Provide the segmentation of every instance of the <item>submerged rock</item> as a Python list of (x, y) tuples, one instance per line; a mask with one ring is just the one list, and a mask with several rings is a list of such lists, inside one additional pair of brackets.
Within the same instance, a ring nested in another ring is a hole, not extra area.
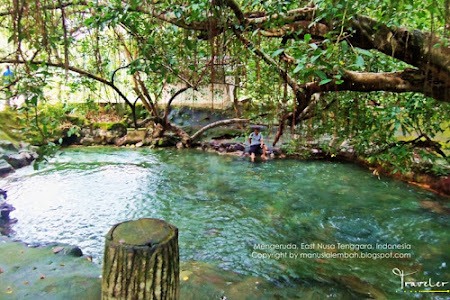
[(449, 214), (450, 212), (450, 210), (446, 209), (443, 205), (436, 201), (435, 201), (423, 200), (425, 201), (420, 201), (419, 204), (423, 209), (429, 210), (435, 213), (440, 214)]

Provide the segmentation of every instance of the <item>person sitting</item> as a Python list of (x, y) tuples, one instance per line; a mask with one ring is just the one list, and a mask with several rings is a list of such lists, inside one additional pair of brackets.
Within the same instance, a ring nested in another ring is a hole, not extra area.
[(266, 147), (264, 144), (263, 137), (258, 128), (255, 128), (253, 132), (250, 134), (249, 139), (250, 146), (249, 153), (251, 157), (251, 161), (254, 162), (256, 154), (260, 154), (263, 160), (267, 160), (266, 153)]

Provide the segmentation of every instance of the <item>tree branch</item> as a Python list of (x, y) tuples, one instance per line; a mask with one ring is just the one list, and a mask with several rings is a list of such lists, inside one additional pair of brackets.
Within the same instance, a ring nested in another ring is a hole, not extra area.
[(196, 132), (190, 137), (191, 143), (195, 141), (199, 138), (201, 134), (210, 129), (221, 126), (233, 124), (242, 123), (247, 123), (251, 121), (248, 119), (238, 119), (234, 118), (236, 119), (221, 120), (221, 121), (214, 122), (205, 126)]
[(384, 91), (399, 93), (410, 92), (419, 92), (443, 102), (450, 102), (450, 85), (434, 82), (432, 75), (427, 77), (423, 71), (415, 69), (405, 69), (404, 71), (383, 73), (369, 73), (363, 72), (345, 71), (342, 77), (344, 83), (337, 84), (335, 79), (329, 83), (321, 85), (317, 82), (310, 82), (298, 86), (313, 94), (319, 92), (354, 91), (361, 92)]
[[(71, 71), (87, 77), (111, 87), (131, 108), (133, 105), (127, 98), (117, 87), (114, 83), (94, 74), (90, 73), (87, 71), (71, 66), (67, 66), (67, 69)], [(64, 63), (56, 63), (40, 61), (27, 61), (15, 59), (0, 59), (0, 63), (15, 64), (26, 64), (43, 65), (65, 69), (66, 67)]]
[(176, 97), (184, 92), (190, 88), (192, 87), (188, 85), (186, 85), (186, 86), (180, 89), (175, 93), (173, 94), (167, 103), (166, 108), (164, 114), (164, 120), (167, 124), (168, 122), (168, 118), (170, 111), (170, 107), (172, 103)]

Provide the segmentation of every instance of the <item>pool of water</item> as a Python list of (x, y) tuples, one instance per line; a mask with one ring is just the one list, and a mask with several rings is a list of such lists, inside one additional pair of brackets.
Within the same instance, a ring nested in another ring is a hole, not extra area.
[[(19, 221), (12, 226), (13, 238), (32, 244), (56, 242), (78, 245), (85, 253), (93, 256), (95, 262), (101, 263), (105, 234), (113, 224), (126, 220), (148, 217), (163, 219), (179, 227), (180, 260), (208, 262), (221, 270), (233, 271), (246, 276), (262, 277), (279, 287), (309, 286), (322, 291), (324, 296), (338, 295), (341, 288), (364, 294), (370, 289), (370, 295), (381, 298), (401, 292), (400, 277), (393, 274), (392, 269), (397, 268), (407, 273), (417, 272), (407, 277), (411, 281), (450, 281), (448, 265), (450, 254), (449, 215), (422, 208), (421, 201), (441, 202), (441, 207), (448, 208), (448, 201), (433, 194), (396, 180), (375, 177), (367, 170), (351, 164), (317, 161), (278, 160), (252, 164), (245, 158), (223, 156), (190, 150), (123, 149), (104, 147), (66, 149), (42, 169), (34, 172), (31, 167), (22, 169), (0, 181), (0, 187), (8, 191), (8, 201), (17, 208), (11, 215)], [(374, 255), (390, 253), (394, 255), (405, 254), (412, 257), (374, 259)], [(400, 244), (409, 249), (375, 249), (376, 245), (395, 245)], [(289, 245), (298, 249), (264, 249), (270, 245)], [(374, 249), (348, 249), (357, 244)], [(412, 297), (434, 297), (428, 294), (414, 293)], [(347, 257), (329, 257), (338, 253), (347, 253)], [(332, 249), (317, 249), (319, 245)], [(362, 259), (361, 255), (373, 255)], [(315, 249), (307, 249), (313, 244)]]

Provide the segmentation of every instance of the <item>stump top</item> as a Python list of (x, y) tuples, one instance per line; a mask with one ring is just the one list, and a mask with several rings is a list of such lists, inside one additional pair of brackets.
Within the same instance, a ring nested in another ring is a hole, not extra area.
[(177, 228), (162, 220), (149, 218), (141, 219), (132, 221), (128, 221), (115, 225), (109, 232), (107, 236), (112, 242), (137, 246), (148, 246), (150, 247), (158, 244), (162, 244), (172, 238), (177, 231)]

